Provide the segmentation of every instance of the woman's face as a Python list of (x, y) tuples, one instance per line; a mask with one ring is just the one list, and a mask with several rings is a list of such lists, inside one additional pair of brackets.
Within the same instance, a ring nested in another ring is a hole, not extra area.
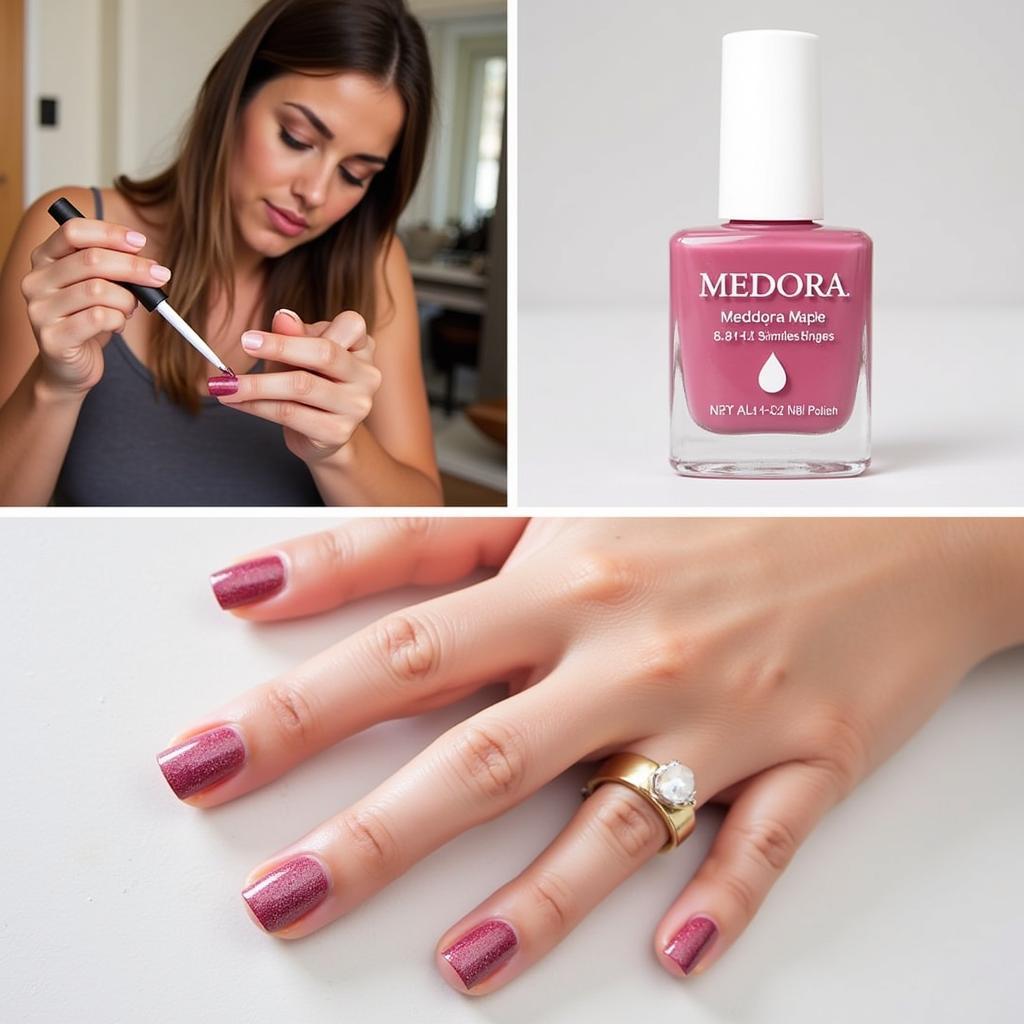
[(320, 78), (287, 72), (261, 87), (243, 110), (239, 145), (232, 163), (230, 185), (235, 225), (244, 247), (263, 257), (277, 257), (325, 232), (358, 204), (395, 145), (404, 121), (404, 104), (395, 88), (353, 71)]

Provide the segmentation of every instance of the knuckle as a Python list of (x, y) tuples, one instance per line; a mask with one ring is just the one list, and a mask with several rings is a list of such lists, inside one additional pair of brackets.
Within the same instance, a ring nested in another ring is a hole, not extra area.
[(460, 731), (451, 747), (451, 756), (459, 777), (470, 791), (474, 798), (486, 801), (505, 801), (513, 797), (521, 788), (525, 778), (526, 749), (524, 739), (511, 725), (493, 721), (472, 724)]
[(401, 685), (421, 682), (431, 677), (436, 671), (440, 663), (442, 646), (435, 623), (426, 617), (405, 612), (385, 618), (375, 626), (374, 647), (380, 652), (393, 680)]
[(837, 799), (844, 799), (867, 772), (869, 765), (868, 745), (863, 728), (855, 721), (852, 712), (830, 706), (819, 713), (813, 728), (812, 742), (814, 753), (805, 763), (824, 770), (834, 787)]
[(103, 257), (103, 250), (95, 247), (91, 247), (81, 251), (83, 263), (90, 268), (98, 267), (102, 263)]
[(39, 337), (40, 343), (45, 352), (52, 353), (56, 348), (56, 344), (57, 340), (55, 336), (56, 330), (56, 326), (52, 324), (46, 324), (39, 329)]
[(690, 673), (700, 657), (699, 644), (682, 630), (663, 629), (655, 634), (638, 648), (636, 662), (637, 673), (641, 679), (656, 684), (666, 684), (675, 685)]
[(548, 931), (557, 934), (569, 931), (577, 915), (576, 904), (572, 889), (566, 880), (556, 872), (549, 870), (541, 870), (526, 879), (527, 894)]
[(743, 848), (757, 863), (762, 868), (767, 868), (776, 873), (781, 873), (793, 858), (797, 848), (796, 836), (786, 824), (777, 819), (761, 819), (747, 826), (741, 836)]
[(567, 581), (568, 596), (575, 602), (603, 605), (618, 605), (633, 596), (639, 588), (640, 582), (635, 568), (629, 561), (602, 551), (588, 551), (580, 554), (572, 562)]
[(351, 533), (347, 529), (340, 528), (320, 531), (312, 537), (314, 564), (326, 566), (328, 577), (339, 582), (347, 580), (349, 573), (355, 562), (355, 549)]
[(398, 847), (392, 830), (379, 809), (369, 806), (351, 809), (343, 815), (342, 821), (356, 849), (374, 874), (388, 875), (396, 863)]
[(339, 320), (352, 334), (357, 336), (366, 334), (367, 326), (363, 317), (358, 313), (354, 311), (345, 311), (339, 315)]
[(85, 292), (88, 299), (94, 300), (98, 300), (105, 294), (105, 283), (101, 279), (93, 278), (84, 283)]
[(297, 397), (307, 397), (311, 394), (314, 384), (314, 379), (312, 375), (301, 371), (291, 374), (290, 383), (290, 387), (291, 393)]
[(35, 323), (39, 323), (41, 316), (43, 303), (37, 299), (32, 299), (27, 302), (27, 312), (30, 322)]
[(274, 404), (273, 411), (273, 416), (282, 424), (286, 424), (293, 421), (296, 408), (292, 403), (285, 401), (278, 401)]
[(87, 314), (92, 324), (98, 328), (105, 327), (108, 321), (107, 318), (108, 310), (103, 306), (94, 305), (88, 308)]
[(605, 791), (594, 814), (594, 824), (605, 843), (616, 856), (628, 863), (633, 863), (654, 848), (660, 848), (668, 838), (666, 827), (644, 800), (624, 787), (616, 785), (600, 787)]
[[(20, 285), (22, 297), (28, 302), (32, 300), (36, 293), (37, 276), (38, 271), (32, 270), (21, 279)], [(35, 260), (35, 252), (32, 258), (34, 266)]]
[(715, 884), (726, 892), (729, 898), (739, 907), (743, 919), (751, 919), (755, 914), (760, 902), (753, 886), (749, 880), (729, 869), (721, 868), (716, 873)]
[(329, 339), (320, 339), (315, 346), (313, 360), (317, 366), (325, 368), (333, 365), (337, 352), (337, 346)]
[(368, 367), (368, 376), (372, 395), (375, 394), (379, 389), (383, 381), (383, 373), (375, 366), (372, 365)]
[(268, 685), (264, 695), (265, 705), (276, 728), (289, 744), (298, 743), (301, 747), (313, 744), (318, 733), (318, 720), (308, 695), (296, 682), (279, 681)]

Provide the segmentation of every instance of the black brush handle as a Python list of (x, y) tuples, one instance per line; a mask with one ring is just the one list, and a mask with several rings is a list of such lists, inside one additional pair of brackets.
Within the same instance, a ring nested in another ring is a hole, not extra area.
[[(168, 300), (168, 296), (161, 288), (145, 286), (129, 282), (117, 281), (115, 283), (129, 290), (142, 304), (151, 313), (161, 302)], [(48, 208), (48, 212), (59, 225), (73, 218), (83, 218), (84, 216), (66, 197), (60, 197)]]

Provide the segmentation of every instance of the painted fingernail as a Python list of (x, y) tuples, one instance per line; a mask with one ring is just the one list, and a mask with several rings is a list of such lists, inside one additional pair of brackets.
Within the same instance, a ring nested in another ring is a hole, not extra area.
[(685, 974), (689, 974), (714, 940), (718, 932), (717, 926), (710, 918), (700, 915), (691, 918), (675, 936), (663, 952), (677, 963)]
[(285, 581), (285, 570), (283, 560), (278, 556), (268, 556), (237, 564), (213, 573), (210, 578), (215, 597), (222, 608), (226, 610), (265, 599), (281, 589)]
[(230, 395), (237, 393), (239, 389), (239, 383), (237, 377), (228, 375), (221, 375), (212, 377), (208, 379), (208, 388), (210, 395), (215, 397)]
[(257, 332), (244, 332), (241, 338), (242, 346), (248, 351), (254, 351), (260, 349), (264, 342), (263, 336)]
[(318, 860), (309, 856), (299, 856), (284, 863), (242, 891), (242, 896), (261, 925), (268, 932), (278, 931), (293, 923), (319, 905), (327, 896), (330, 886), (328, 876)]
[(146, 236), (136, 231), (129, 231), (126, 235), (126, 240), (128, 244), (134, 247), (143, 247), (146, 243)]
[(172, 273), (170, 269), (161, 265), (155, 265), (150, 268), (150, 273), (152, 278), (160, 282), (166, 282), (171, 277)]
[(245, 746), (240, 734), (233, 726), (223, 726), (197, 734), (157, 755), (158, 764), (166, 780), (179, 799), (185, 799), (235, 774), (245, 762)]
[(472, 987), (489, 977), (511, 958), (519, 944), (513, 928), (505, 922), (497, 919), (488, 919), (455, 941), (442, 955), (458, 974), (467, 989)]
[(301, 320), (297, 313), (287, 308), (280, 308), (275, 313), (275, 317), (278, 313), (282, 313), (292, 319), (297, 323), (301, 323)]

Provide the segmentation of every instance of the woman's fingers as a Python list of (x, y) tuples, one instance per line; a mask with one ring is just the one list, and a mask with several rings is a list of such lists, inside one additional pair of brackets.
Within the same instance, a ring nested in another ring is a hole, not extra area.
[(675, 976), (698, 974), (720, 958), (751, 921), (768, 892), (812, 829), (840, 797), (840, 786), (827, 769), (793, 761), (768, 770), (749, 782), (726, 816), (708, 856), (655, 931), (655, 949), (660, 963)]
[[(359, 379), (359, 375), (365, 373), (367, 364), (353, 355), (349, 350), (330, 337), (291, 336), (257, 331), (247, 331), (242, 337), (243, 349), (259, 358), (309, 370), (322, 377), (340, 381)], [(271, 378), (274, 374), (250, 375), (251, 382), (257, 385), (261, 377)], [(256, 391), (250, 397), (262, 397)]]
[(249, 620), (262, 621), (299, 617), (327, 610), (364, 596), (407, 585), (432, 585), (457, 581), (476, 569), (501, 567), (525, 528), (526, 520), (509, 518), (413, 518), (393, 517), (349, 521), (345, 524), (255, 551), (211, 576), (213, 592), (221, 607)]
[(76, 217), (67, 221), (51, 233), (32, 254), (33, 265), (48, 261), (60, 260), (74, 252), (90, 247), (96, 247), (133, 253), (139, 251), (146, 243), (146, 237), (133, 229), (107, 221)]
[(528, 665), (542, 664), (555, 659), (559, 638), (528, 596), (515, 593), (499, 576), (383, 618), (284, 675), (237, 698), (179, 735), (157, 760), (176, 795), (204, 808), (221, 804), (269, 782), (313, 754), (378, 722), (416, 714), (451, 703)]
[[(290, 939), (305, 935), (361, 904), (451, 838), (512, 808), (589, 752), (608, 728), (607, 716), (595, 703), (579, 701), (578, 690), (550, 676), (543, 683), (487, 708), (447, 732), (370, 794), (252, 871), (242, 893), (256, 921), (267, 930)], [(565, 730), (565, 722), (572, 715), (574, 729)]]
[[(290, 370), (285, 372), (245, 374), (235, 377), (216, 376), (207, 381), (210, 394), (221, 399), (222, 404), (239, 406), (248, 403), (264, 402), (267, 406), (274, 404), (296, 404), (338, 415), (355, 411), (364, 416), (371, 404), (372, 392), (376, 390), (371, 381), (356, 387), (351, 383), (343, 383), (303, 370)], [(361, 379), (365, 373), (371, 373), (376, 380), (380, 375), (374, 367), (361, 366), (359, 373), (352, 375), (351, 380)], [(354, 362), (354, 357), (341, 353)]]
[(625, 786), (605, 783), (587, 799), (566, 828), (542, 854), (521, 873), (447, 931), (438, 944), (434, 957), (443, 976), (457, 991), (483, 995), (505, 985), (554, 948), (601, 901), (659, 851), (669, 837), (664, 822), (646, 800)]

